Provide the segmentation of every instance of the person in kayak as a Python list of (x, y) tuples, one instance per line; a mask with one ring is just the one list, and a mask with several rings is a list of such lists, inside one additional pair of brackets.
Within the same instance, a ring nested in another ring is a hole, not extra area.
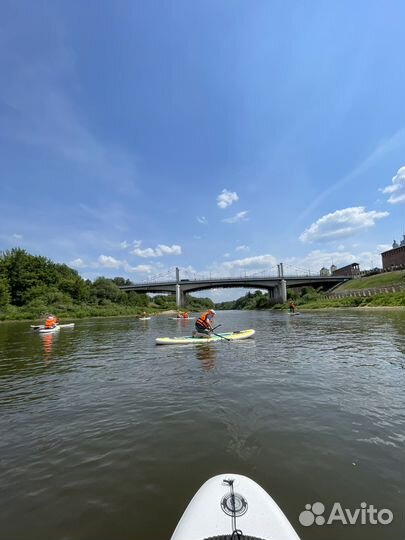
[(45, 328), (48, 329), (55, 328), (57, 322), (56, 318), (52, 315), (49, 315), (46, 320), (45, 323)]
[(197, 329), (193, 333), (193, 337), (202, 337), (209, 338), (212, 331), (213, 330), (211, 321), (215, 317), (216, 313), (213, 309), (209, 309), (208, 311), (204, 313), (196, 320), (195, 327)]

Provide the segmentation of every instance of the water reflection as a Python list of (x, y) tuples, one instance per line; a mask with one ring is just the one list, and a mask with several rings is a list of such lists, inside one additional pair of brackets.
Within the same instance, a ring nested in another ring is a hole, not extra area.
[(45, 365), (49, 365), (50, 363), (50, 358), (54, 344), (54, 340), (55, 340), (58, 334), (48, 333), (50, 334), (40, 334), (42, 341), (43, 345), (44, 357), (44, 361)]
[(215, 367), (216, 355), (216, 351), (215, 347), (211, 347), (209, 343), (206, 345), (198, 346), (196, 351), (197, 359), (200, 361), (204, 371), (211, 371)]

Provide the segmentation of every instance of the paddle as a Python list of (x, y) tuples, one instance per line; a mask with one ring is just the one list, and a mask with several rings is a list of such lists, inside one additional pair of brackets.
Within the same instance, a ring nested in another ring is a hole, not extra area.
[(214, 330), (220, 326), (221, 326), (220, 324), (218, 325), (212, 329), (211, 328), (210, 333), (227, 341), (230, 342), (231, 340), (221, 335), (214, 332), (213, 330)]

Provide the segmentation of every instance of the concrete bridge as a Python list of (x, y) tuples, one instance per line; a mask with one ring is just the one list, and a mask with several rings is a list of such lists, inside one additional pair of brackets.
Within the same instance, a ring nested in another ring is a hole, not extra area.
[(278, 268), (279, 276), (261, 277), (254, 276), (200, 279), (180, 279), (178, 267), (176, 270), (176, 280), (172, 281), (150, 282), (136, 283), (119, 287), (124, 291), (133, 291), (141, 293), (163, 293), (176, 294), (176, 304), (180, 309), (184, 304), (184, 297), (185, 293), (190, 293), (204, 290), (222, 288), (238, 288), (261, 289), (267, 290), (269, 295), (270, 301), (276, 303), (283, 303), (287, 301), (287, 287), (296, 287), (311, 286), (315, 288), (322, 287), (323, 290), (327, 290), (353, 277), (351, 276), (323, 276), (319, 275), (307, 276), (284, 276), (282, 264)]

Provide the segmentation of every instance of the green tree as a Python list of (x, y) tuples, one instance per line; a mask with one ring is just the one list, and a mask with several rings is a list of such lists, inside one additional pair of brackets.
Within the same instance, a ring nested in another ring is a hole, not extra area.
[(0, 309), (6, 307), (10, 302), (10, 295), (8, 282), (6, 278), (2, 277), (0, 277)]

